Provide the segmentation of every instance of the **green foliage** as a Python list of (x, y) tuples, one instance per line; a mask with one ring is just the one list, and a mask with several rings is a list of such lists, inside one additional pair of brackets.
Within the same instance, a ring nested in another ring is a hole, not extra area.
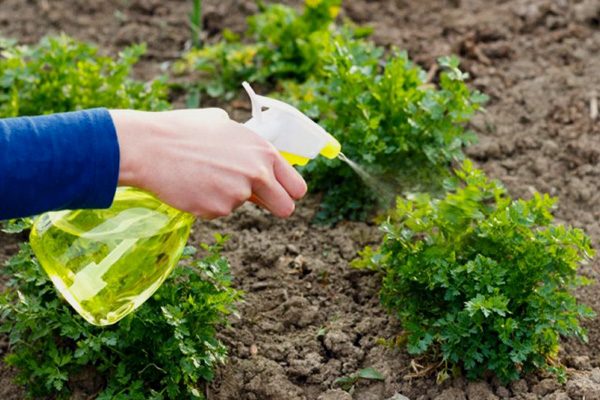
[(586, 332), (579, 324), (578, 319), (596, 316), (590, 308), (578, 303), (570, 291), (578, 286), (591, 283), (588, 279), (575, 275), (578, 265), (593, 256), (590, 241), (581, 230), (552, 224), (555, 199), (537, 193), (531, 200), (512, 200), (498, 182), (492, 181), (466, 161), (447, 184), (448, 192), (443, 199), (432, 199), (425, 193), (406, 199), (399, 198), (397, 208), (382, 226), (385, 236), (383, 244), (377, 251), (366, 247), (362, 260), (355, 261), (355, 266), (373, 269), (383, 274), (382, 303), (401, 320), (406, 332), (405, 343), (410, 354), (426, 353), (443, 359), (447, 368), (461, 366), (469, 378), (477, 378), (490, 369), (505, 382), (519, 378), (520, 372), (541, 368), (561, 373), (557, 358), (560, 336), (573, 336), (587, 342)]
[[(389, 185), (388, 191), (398, 191), (397, 182), (402, 182), (403, 190), (414, 189), (417, 185), (433, 190), (441, 181), (440, 177), (448, 176), (450, 162), (464, 158), (462, 147), (475, 141), (474, 133), (465, 130), (463, 126), (487, 98), (479, 92), (471, 92), (463, 82), (467, 75), (459, 70), (457, 57), (442, 58), (438, 62), (443, 69), (438, 87), (426, 82), (427, 74), (409, 60), (406, 53), (397, 51), (387, 59), (381, 57), (382, 50), (360, 41), (348, 41), (338, 38), (334, 42), (329, 56), (323, 61), (326, 65), (322, 76), (300, 84), (290, 82), (285, 85), (283, 98), (314, 119), (341, 142), (344, 154), (378, 179), (382, 179), (384, 188)], [(339, 160), (328, 160), (321, 157), (304, 167), (305, 176), (312, 187), (325, 193), (320, 218), (330, 221), (342, 218), (362, 219), (376, 206), (379, 194), (373, 192), (347, 164)]]
[(254, 63), (254, 58), (257, 52), (255, 45), (244, 45), (236, 41), (231, 42), (221, 41), (219, 43), (190, 51), (185, 55), (183, 60), (175, 64), (174, 68), (177, 73), (181, 73), (189, 69), (200, 72), (194, 88), (188, 88), (193, 93), (204, 93), (211, 97), (220, 97), (229, 100), (233, 98), (244, 80), (256, 81), (257, 69)]
[(15, 234), (23, 232), (31, 228), (33, 223), (32, 218), (21, 218), (17, 219), (3, 221), (1, 223), (2, 229), (0, 229), (3, 232), (11, 234)]
[(267, 84), (272, 84), (282, 79), (294, 79), (302, 81), (321, 70), (323, 55), (323, 43), (330, 43), (331, 36), (335, 34), (332, 23), (337, 17), (341, 0), (307, 0), (304, 12), (298, 13), (294, 8), (279, 4), (261, 5), (261, 12), (248, 18), (249, 29), (247, 35), (251, 44), (243, 43), (238, 36), (227, 30), (223, 32), (224, 40), (214, 45), (192, 50), (185, 55), (182, 61), (175, 65), (175, 71), (180, 73), (184, 71), (200, 71), (196, 89), (213, 97), (232, 99), (239, 90), (243, 81)]
[[(168, 279), (144, 305), (115, 325), (103, 328), (86, 323), (59, 295), (33, 255), (29, 245), (22, 245), (21, 252), (8, 262), (3, 272), (10, 276), (8, 291), (0, 297), (1, 331), (8, 333), (12, 351), (4, 360), (18, 369), (17, 382), (25, 386), (29, 397), (55, 395), (59, 398), (69, 398), (71, 386), (70, 379), (82, 372), (90, 369), (101, 376), (106, 384), (97, 399), (181, 399), (202, 398), (200, 382), (213, 379), (213, 366), (224, 361), (227, 349), (215, 336), (217, 327), (227, 324), (228, 315), (235, 312), (234, 304), (242, 294), (230, 287), (231, 276), (227, 260), (218, 254), (225, 239), (217, 235), (216, 246), (202, 246), (209, 252), (206, 257), (177, 267)], [(194, 248), (186, 248), (187, 256), (194, 253)]]
[(200, 48), (202, 44), (203, 15), (202, 0), (192, 0), (193, 6), (191, 11), (190, 18), (192, 41), (195, 48)]
[(129, 108), (143, 110), (164, 110), (170, 107), (166, 100), (167, 86), (161, 79), (146, 83), (131, 78), (131, 68), (145, 51), (145, 45), (132, 46), (123, 50), (118, 59), (99, 55), (96, 47), (64, 36), (43, 39), (35, 46), (20, 46), (13, 40), (0, 38), (0, 118), (54, 113), (72, 111), (97, 107), (118, 108)]
[(263, 8), (263, 12), (250, 17), (248, 21), (249, 25), (249, 34), (253, 36), (254, 42), (259, 44), (256, 61), (261, 66), (260, 77), (263, 81), (267, 79), (277, 80), (290, 78), (302, 81), (318, 72), (322, 66), (322, 55), (331, 37), (337, 34), (332, 24), (338, 15), (341, 0), (308, 0), (302, 13), (298, 14), (296, 10), (290, 7), (276, 4)]

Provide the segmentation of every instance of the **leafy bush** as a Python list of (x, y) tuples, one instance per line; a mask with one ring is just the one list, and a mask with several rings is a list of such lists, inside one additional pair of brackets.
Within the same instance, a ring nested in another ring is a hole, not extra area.
[[(226, 348), (215, 336), (217, 326), (227, 324), (227, 315), (235, 311), (233, 303), (240, 298), (240, 292), (231, 288), (228, 262), (218, 254), (224, 239), (217, 235), (217, 244), (211, 247), (203, 246), (210, 254), (206, 257), (177, 267), (170, 277), (144, 305), (115, 325), (103, 328), (86, 323), (60, 296), (33, 256), (29, 245), (23, 245), (19, 254), (8, 261), (4, 271), (10, 278), (8, 291), (0, 297), (1, 331), (9, 334), (11, 351), (4, 361), (18, 369), (17, 382), (25, 386), (29, 397), (55, 395), (61, 398), (68, 398), (77, 374), (93, 372), (92, 376), (99, 375), (105, 384), (97, 399), (180, 399), (203, 398), (200, 387), (201, 380), (212, 380), (214, 366), (223, 361), (226, 355)], [(186, 255), (191, 255), (193, 249), (187, 248)]]
[(191, 85), (186, 89), (195, 94), (205, 93), (211, 97), (231, 100), (238, 91), (243, 81), (255, 82), (259, 79), (255, 77), (258, 73), (254, 61), (257, 51), (256, 45), (245, 45), (239, 42), (235, 36), (230, 38), (213, 45), (193, 50), (185, 54), (182, 60), (174, 64), (174, 71), (179, 74), (188, 71), (199, 71), (200, 73), (195, 83)]
[(130, 108), (142, 110), (164, 110), (170, 107), (167, 101), (167, 85), (161, 80), (145, 83), (131, 78), (131, 68), (145, 51), (145, 45), (132, 46), (123, 50), (118, 59), (99, 55), (96, 47), (73, 39), (63, 36), (42, 39), (36, 46), (19, 46), (15, 41), (0, 37), (0, 118), (57, 113), (98, 107), (119, 108)]
[[(196, 88), (210, 96), (231, 100), (239, 91), (244, 80), (254, 83), (274, 83), (282, 79), (293, 79), (302, 81), (318, 73), (322, 69), (323, 51), (323, 44), (328, 44), (333, 36), (338, 34), (333, 24), (338, 14), (341, 0), (307, 0), (303, 12), (299, 13), (294, 8), (279, 4), (261, 5), (261, 12), (248, 18), (247, 43), (242, 42), (238, 36), (227, 30), (223, 32), (224, 41), (199, 49), (192, 50), (185, 54), (183, 60), (175, 65), (175, 71), (179, 73), (186, 71), (201, 71)], [(371, 31), (362, 29), (354, 31), (355, 35), (366, 34)]]
[[(314, 119), (341, 142), (344, 154), (382, 182), (383, 187), (394, 186), (387, 191), (397, 190), (397, 182), (402, 182), (402, 189), (409, 190), (419, 186), (434, 190), (441, 177), (448, 176), (450, 162), (464, 158), (462, 147), (475, 141), (474, 133), (465, 130), (463, 126), (487, 98), (479, 92), (471, 92), (463, 82), (468, 76), (459, 70), (457, 57), (443, 58), (438, 61), (443, 69), (438, 88), (426, 81), (427, 74), (409, 60), (405, 52), (397, 52), (387, 59), (381, 58), (381, 51), (365, 43), (338, 40), (334, 42), (332, 51), (323, 63), (327, 65), (321, 78), (308, 80), (305, 84), (287, 83), (282, 97)], [(325, 193), (320, 217), (329, 221), (342, 218), (361, 219), (377, 205), (379, 193), (366, 186), (347, 164), (339, 160), (328, 160), (321, 157), (302, 169), (310, 186)]]
[(337, 35), (337, 31), (334, 22), (339, 12), (341, 0), (308, 0), (301, 15), (291, 7), (275, 4), (269, 6), (263, 9), (261, 13), (252, 16), (248, 19), (249, 29), (248, 34), (252, 36), (255, 43), (259, 44), (256, 61), (260, 67), (260, 78), (276, 80), (291, 78), (302, 81), (318, 72), (322, 66), (322, 53), (324, 49), (323, 43), (327, 44), (332, 36)]
[(411, 354), (429, 354), (442, 359), (445, 367), (439, 377), (447, 376), (447, 368), (461, 366), (472, 379), (491, 370), (505, 382), (519, 378), (520, 372), (540, 368), (561, 372), (557, 358), (560, 335), (571, 336), (587, 341), (586, 331), (579, 325), (578, 318), (587, 318), (596, 315), (588, 306), (577, 303), (570, 291), (578, 286), (591, 283), (585, 278), (576, 276), (577, 265), (593, 256), (590, 241), (581, 230), (552, 224), (553, 217), (551, 212), (556, 200), (538, 193), (530, 200), (513, 200), (499, 183), (490, 180), (467, 161), (447, 184), (449, 191), (444, 198), (435, 200), (426, 194), (415, 195), (409, 199), (398, 199), (397, 208), (382, 226), (385, 236), (383, 244), (377, 251), (366, 247), (362, 259), (355, 262), (355, 266), (368, 268), (383, 273), (382, 303), (401, 320), (405, 330), (405, 344)]

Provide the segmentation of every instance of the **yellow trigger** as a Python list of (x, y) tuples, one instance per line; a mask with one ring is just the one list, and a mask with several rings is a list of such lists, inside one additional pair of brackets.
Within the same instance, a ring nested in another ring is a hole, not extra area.
[(282, 151), (280, 152), (286, 161), (287, 161), (292, 165), (296, 165), (303, 166), (307, 164), (309, 160), (309, 159), (304, 157), (289, 153)]

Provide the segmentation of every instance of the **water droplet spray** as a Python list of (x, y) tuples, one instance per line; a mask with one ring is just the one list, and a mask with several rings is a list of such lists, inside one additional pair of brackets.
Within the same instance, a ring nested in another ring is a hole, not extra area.
[(394, 204), (396, 198), (401, 192), (401, 191), (397, 182), (390, 182), (375, 176), (367, 171), (366, 169), (350, 159), (344, 154), (340, 152), (338, 158), (348, 164), (357, 174), (361, 179), (373, 192), (377, 197), (380, 204), (383, 208), (388, 208)]

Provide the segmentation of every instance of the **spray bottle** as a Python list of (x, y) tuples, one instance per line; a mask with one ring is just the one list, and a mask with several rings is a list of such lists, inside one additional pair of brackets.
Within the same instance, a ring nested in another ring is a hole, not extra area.
[[(34, 223), (30, 238), (32, 248), (40, 263), (62, 295), (81, 316), (92, 324), (102, 326), (115, 323), (144, 303), (160, 286), (168, 276), (180, 258), (196, 217), (175, 209), (162, 202), (152, 195), (136, 188), (123, 187), (118, 189), (112, 207), (104, 210), (68, 210), (43, 214)], [(252, 118), (244, 125), (273, 144), (291, 165), (304, 165), (321, 154), (329, 158), (337, 157), (341, 149), (339, 142), (309, 118), (293, 107), (281, 101), (257, 95), (245, 81), (243, 86), (249, 94), (252, 105)]]

